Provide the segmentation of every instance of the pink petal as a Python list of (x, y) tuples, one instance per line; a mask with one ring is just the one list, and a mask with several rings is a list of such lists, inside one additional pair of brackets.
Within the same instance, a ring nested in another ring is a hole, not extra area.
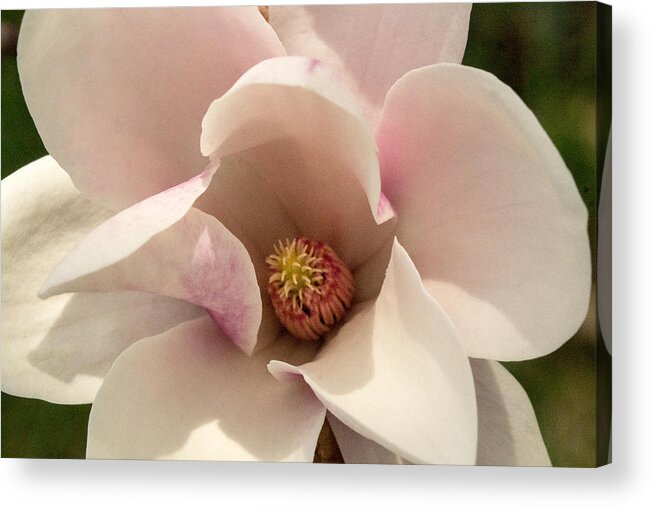
[(210, 192), (201, 202), (200, 207), (215, 215), (263, 258), (271, 252), (274, 243), (296, 233), (327, 242), (353, 269), (371, 256), (390, 234), (395, 224), (379, 225), (393, 216), (391, 206), (381, 193), (379, 168), (373, 135), (364, 121), (355, 99), (336, 79), (327, 67), (314, 60), (296, 57), (270, 59), (253, 67), (226, 94), (211, 105), (203, 121), (202, 152), (221, 164)]
[(505, 360), (521, 360), (549, 354), (571, 337), (581, 324), (587, 311), (591, 280), (591, 270), (586, 208), (566, 165), (533, 114), (512, 90), (484, 71), (450, 64), (441, 64), (410, 72), (390, 90), (377, 133), (381, 154), (383, 186), (400, 214), (398, 237), (411, 254), (427, 288), (450, 315), (470, 357)]
[(382, 290), (374, 303), (359, 306), (333, 339), (327, 343), (313, 362), (297, 367), (274, 360), (269, 365), (269, 370), (283, 380), (292, 374), (301, 375), (326, 407), (334, 416), (354, 431), (404, 459), (419, 463), (474, 464), (477, 440), (477, 418), (475, 394), (469, 362), (446, 315), (426, 292), (415, 268), (406, 252), (396, 240)]
[(270, 6), (270, 21), (287, 50), (288, 54), (314, 57), (334, 66), (363, 102), (367, 116), (373, 124), (378, 118), (386, 93), (396, 80), (409, 70), (440, 62), (461, 62), (466, 47), (471, 4), (433, 4), (411, 5), (399, 4), (395, 5), (280, 6)]
[(245, 70), (263, 59), (284, 54), (284, 50), (273, 31), (254, 7), (229, 8), (103, 9), (76, 9), (29, 11), (23, 20), (18, 48), (20, 77), (28, 106), (47, 149), (70, 174), (76, 186), (90, 198), (113, 208), (123, 208), (181, 182), (198, 173), (206, 163), (199, 150), (200, 121), (209, 103), (227, 90)]
[(294, 362), (308, 360), (314, 353), (314, 349), (296, 341), (278, 341), (275, 346), (251, 358), (242, 354), (219, 334), (209, 318), (201, 318), (155, 337), (143, 340), (128, 349), (118, 358), (101, 388), (90, 413), (87, 454), (88, 458), (119, 459), (187, 459), (285, 461), (312, 461), (319, 432), (325, 418), (325, 410), (304, 382), (280, 383), (267, 372), (265, 365), (272, 357)]
[(46, 276), (67, 252), (87, 233), (111, 215), (81, 196), (67, 175), (51, 157), (43, 157), (2, 180), (2, 368), (2, 390), (12, 395), (42, 399), (55, 403), (91, 403), (114, 359), (126, 348), (139, 339), (160, 333), (204, 312), (200, 308), (178, 300), (138, 292), (118, 293), (60, 295), (42, 301), (36, 295)]
[(182, 299), (206, 308), (225, 333), (245, 352), (252, 353), (262, 314), (260, 292), (252, 263), (244, 246), (215, 218), (191, 207), (194, 201), (208, 185), (215, 169), (211, 168), (184, 183), (147, 199), (119, 213), (88, 234), (64, 259), (46, 281), (41, 295), (46, 296), (68, 292), (93, 291), (144, 291)]
[(533, 408), (525, 391), (515, 378), (499, 362), (475, 359), (471, 361), (477, 395), (479, 426), (479, 438), (477, 458), (477, 465), (510, 466), (552, 466), (536, 418)]

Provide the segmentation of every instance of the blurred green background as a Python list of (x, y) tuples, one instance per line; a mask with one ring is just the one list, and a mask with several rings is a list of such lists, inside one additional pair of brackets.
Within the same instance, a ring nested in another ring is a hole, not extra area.
[[(588, 2), (575, 3), (478, 4), (473, 7), (470, 30), (464, 64), (490, 71), (512, 87), (534, 112), (562, 154), (590, 211), (590, 232), (593, 253), (596, 237), (595, 216), (597, 191), (598, 139), (602, 142), (604, 133), (596, 128), (597, 25), (596, 4)], [(531, 361), (505, 364), (528, 392), (535, 409), (554, 466), (594, 466), (597, 459), (597, 357), (602, 358), (604, 353), (596, 344), (596, 319), (593, 303), (586, 321), (576, 336), (551, 355)], [(1, 457), (83, 458), (85, 449), (86, 427), (90, 406), (59, 406), (36, 400), (21, 399), (2, 393)], [(2, 178), (46, 153), (24, 103), (17, 74), (15, 48), (9, 36), (18, 29), (23, 13), (19, 11), (3, 11), (1, 150)], [(609, 389), (605, 390), (600, 409), (609, 410)], [(604, 362), (602, 374), (610, 380), (610, 366)]]

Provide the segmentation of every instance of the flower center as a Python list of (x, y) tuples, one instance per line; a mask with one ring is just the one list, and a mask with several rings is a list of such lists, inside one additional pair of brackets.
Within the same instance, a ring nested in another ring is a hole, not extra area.
[(350, 308), (354, 293), (354, 282), (349, 269), (330, 247), (322, 242), (300, 237), (274, 245), (274, 253), (266, 258), (270, 273), (268, 291), (277, 316), (286, 329), (296, 337), (307, 340), (316, 340), (330, 331), (336, 324), (342, 320)]

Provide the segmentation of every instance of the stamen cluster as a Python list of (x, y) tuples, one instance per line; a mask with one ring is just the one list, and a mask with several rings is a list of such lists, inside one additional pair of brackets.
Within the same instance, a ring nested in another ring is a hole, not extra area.
[(350, 271), (332, 249), (322, 242), (300, 237), (274, 244), (274, 254), (269, 255), (266, 260), (270, 270), (268, 292), (277, 315), (282, 324), (296, 337), (308, 340), (316, 340), (327, 333), (344, 317), (351, 305), (354, 294), (354, 283)]

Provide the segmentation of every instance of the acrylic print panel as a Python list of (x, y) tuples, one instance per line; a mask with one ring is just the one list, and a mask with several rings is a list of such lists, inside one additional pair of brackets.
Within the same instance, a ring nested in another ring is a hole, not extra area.
[(292, 461), (306, 462), (594, 467), (609, 462), (610, 406), (610, 349), (604, 345), (609, 297), (606, 281), (597, 289), (597, 261), (608, 280), (608, 192), (601, 185), (610, 125), (610, 7), (591, 2), (549, 3), (232, 7), (7, 11), (2, 12), (2, 457)]

